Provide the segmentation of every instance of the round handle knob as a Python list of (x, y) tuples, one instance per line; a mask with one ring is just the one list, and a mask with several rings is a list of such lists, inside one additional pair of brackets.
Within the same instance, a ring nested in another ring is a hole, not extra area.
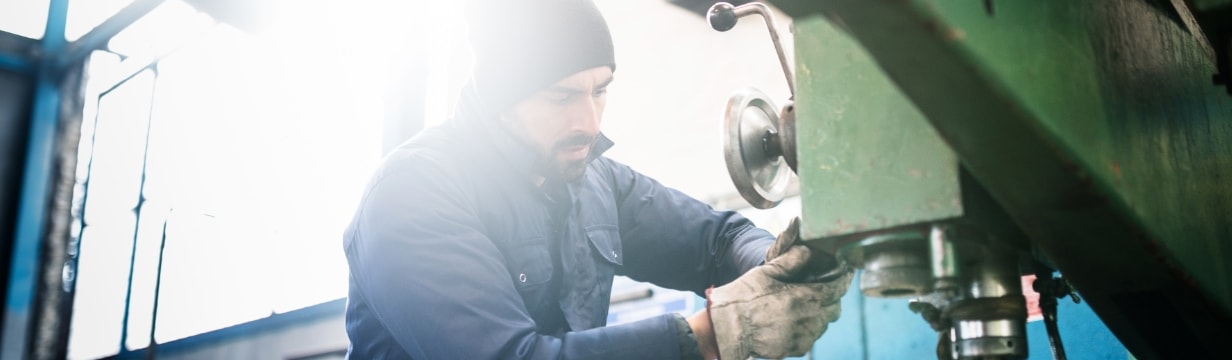
[(712, 5), (708, 12), (707, 19), (713, 29), (720, 32), (724, 32), (732, 29), (737, 24), (738, 18), (734, 10), (734, 6), (729, 3), (723, 2), (719, 2)]

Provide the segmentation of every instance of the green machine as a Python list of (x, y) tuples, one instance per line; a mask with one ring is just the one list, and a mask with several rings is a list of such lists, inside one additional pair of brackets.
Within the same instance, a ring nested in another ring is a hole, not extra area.
[[(1077, 291), (1136, 358), (1232, 359), (1232, 302), (1232, 91), (1227, 86), (1232, 29), (1232, 1), (1134, 0), (1075, 1), (949, 0), (783, 0), (772, 3), (794, 18), (795, 72), (779, 52), (794, 99), (771, 99), (755, 89), (739, 89), (729, 102), (725, 120), (729, 171), (740, 192), (754, 207), (770, 208), (783, 198), (791, 171), (798, 173), (802, 202), (801, 237), (809, 246), (833, 252), (863, 271), (859, 287), (866, 296), (912, 299), (909, 306), (939, 332), (938, 358), (1026, 358), (1025, 311), (1019, 276), (1034, 273), (1051, 338), (1055, 336), (1055, 300)], [(715, 30), (725, 31), (744, 15), (763, 14), (774, 33), (770, 12), (760, 3), (732, 6), (720, 2), (707, 15)], [(1059, 338), (1054, 338), (1054, 354), (1064, 357)]]

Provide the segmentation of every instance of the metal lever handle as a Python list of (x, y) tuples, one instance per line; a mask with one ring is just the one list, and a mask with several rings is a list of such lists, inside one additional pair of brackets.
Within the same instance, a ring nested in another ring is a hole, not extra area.
[(794, 79), (776, 29), (775, 21), (769, 7), (759, 2), (752, 2), (738, 6), (725, 2), (720, 2), (715, 4), (708, 10), (707, 20), (716, 31), (724, 32), (733, 29), (739, 18), (752, 14), (759, 14), (764, 18), (781, 65), (790, 91), (794, 100)]

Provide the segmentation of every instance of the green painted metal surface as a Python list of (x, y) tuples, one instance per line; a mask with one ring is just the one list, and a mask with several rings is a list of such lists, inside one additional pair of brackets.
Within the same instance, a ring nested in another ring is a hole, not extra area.
[(808, 20), (795, 23), (797, 93), (796, 98), (798, 150), (800, 156), (798, 170), (801, 187), (803, 224), (801, 233), (806, 240), (855, 234), (959, 217), (963, 214), (958, 177), (958, 160), (912, 103), (898, 90), (856, 42), (825, 21)]
[[(797, 52), (809, 63), (814, 55), (826, 60), (825, 49), (802, 49), (810, 44), (842, 45), (841, 41), (809, 37), (846, 37), (859, 44), (894, 87), (883, 91), (899, 91), (915, 105), (970, 171), (1031, 238), (1032, 242), (1084, 293), (1094, 309), (1139, 358), (1178, 358), (1229, 353), (1223, 343), (1232, 333), (1232, 260), (1232, 111), (1232, 99), (1224, 88), (1210, 83), (1216, 66), (1192, 35), (1157, 1), (942, 1), (836, 0), (774, 2), (796, 19)], [(881, 210), (864, 204), (828, 203), (804, 182), (805, 209), (821, 205), (850, 206), (872, 217)], [(834, 100), (805, 98), (805, 77), (820, 77), (799, 71), (799, 104)], [(875, 99), (849, 102), (844, 108), (881, 108), (886, 103)], [(825, 107), (800, 105), (797, 110), (799, 119), (828, 116), (809, 112)], [(802, 150), (818, 136), (834, 136), (801, 131), (798, 141)], [(827, 154), (800, 151), (800, 163), (820, 161)], [(813, 84), (807, 86), (849, 87), (860, 91), (861, 84)], [(805, 228), (814, 219), (805, 211)], [(830, 72), (811, 66), (811, 74)], [(842, 65), (832, 59), (821, 65)]]
[(1123, 202), (1132, 217), (1157, 239), (1206, 290), (1232, 312), (1232, 244), (1232, 97), (1209, 81), (1216, 69), (1187, 30), (1144, 1), (1124, 1), (1111, 3), (1058, 1), (1028, 3), (1011, 1), (996, 1), (993, 16), (980, 6), (947, 1), (931, 2), (938, 14), (990, 75), (1006, 86), (1043, 127), (1079, 164), (1105, 194)]
[(1191, 0), (1192, 10), (1197, 11), (1207, 11), (1232, 6), (1232, 0)]

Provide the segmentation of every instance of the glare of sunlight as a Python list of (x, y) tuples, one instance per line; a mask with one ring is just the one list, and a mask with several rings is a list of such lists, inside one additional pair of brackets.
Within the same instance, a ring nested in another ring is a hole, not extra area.
[(176, 47), (181, 46), (187, 41), (192, 41), (192, 35), (210, 29), (214, 22), (208, 15), (199, 12), (191, 6), (179, 0), (166, 1), (152, 10), (145, 16), (130, 25), (110, 39), (107, 46), (108, 50), (128, 57), (148, 57), (166, 53)]
[(462, 19), (460, 2), (432, 2), (432, 11), (441, 15), (430, 28), (436, 29), (428, 40), (427, 50), (429, 71), (426, 83), (427, 89), (425, 102), (425, 127), (430, 127), (442, 123), (452, 115), (457, 98), (471, 65), (467, 46), (466, 27)]
[[(86, 305), (92, 298), (123, 299), (127, 282), (84, 274), (129, 274), (128, 257), (133, 253), (132, 290), (125, 348), (143, 348), (149, 340), (159, 244), (166, 223), (166, 243), (154, 339), (161, 343), (346, 296), (347, 269), (340, 238), (381, 155), (381, 132), (391, 72), (408, 60), (427, 56), (425, 35), (453, 17), (436, 16), (435, 9), (449, 6), (390, 0), (284, 2), (268, 30), (252, 35), (229, 26), (202, 20), (203, 15), (180, 1), (169, 1), (110, 42), (110, 49), (130, 56), (118, 63), (115, 57), (100, 56), (91, 67), (92, 82), (121, 79), (128, 63), (159, 58), (152, 98), (115, 97), (116, 91), (99, 100), (99, 125), (84, 124), (84, 132), (139, 134), (135, 142), (144, 145), (145, 128), (116, 121), (133, 117), (138, 108), (151, 110), (148, 158), (101, 141), (81, 156), (94, 156), (95, 163), (84, 217), (91, 219), (83, 236), (77, 304), (82, 310), (70, 341), (70, 358), (90, 358), (116, 352), (123, 304)], [(141, 226), (91, 226), (131, 213), (137, 196), (131, 187), (145, 169)], [(89, 88), (99, 92), (115, 84), (93, 82)], [(109, 241), (124, 245), (105, 251), (96, 248)], [(94, 335), (94, 329), (107, 329), (106, 336)]]

